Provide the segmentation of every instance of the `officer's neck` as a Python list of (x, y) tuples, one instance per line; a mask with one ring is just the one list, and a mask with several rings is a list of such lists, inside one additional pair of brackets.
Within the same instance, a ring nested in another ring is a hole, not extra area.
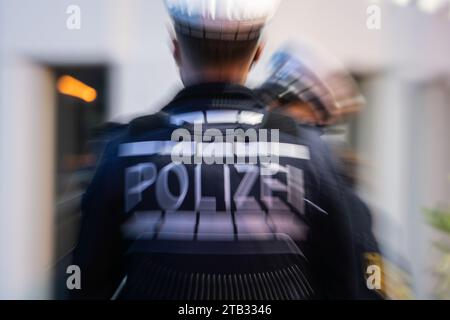
[(205, 68), (200, 71), (191, 72), (183, 76), (183, 82), (186, 86), (190, 86), (199, 84), (204, 83), (230, 83), (244, 85), (247, 80), (248, 73), (243, 71), (236, 68)]

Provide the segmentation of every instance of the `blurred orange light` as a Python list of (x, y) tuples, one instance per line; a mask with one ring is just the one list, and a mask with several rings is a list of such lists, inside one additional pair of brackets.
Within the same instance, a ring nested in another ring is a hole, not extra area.
[(61, 94), (68, 95), (74, 97), (79, 98), (89, 103), (95, 101), (97, 97), (97, 91), (91, 87), (76, 79), (70, 76), (66, 75), (61, 77), (58, 81), (57, 86), (58, 90)]

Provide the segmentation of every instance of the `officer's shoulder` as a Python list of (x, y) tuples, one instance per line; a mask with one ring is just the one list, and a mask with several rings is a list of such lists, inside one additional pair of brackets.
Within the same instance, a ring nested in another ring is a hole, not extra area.
[(152, 115), (143, 116), (135, 119), (130, 122), (128, 126), (128, 134), (133, 137), (134, 136), (138, 136), (155, 130), (167, 128), (171, 126), (170, 122), (170, 118), (168, 114), (163, 112), (159, 112)]
[(304, 140), (314, 140), (321, 139), (324, 133), (322, 129), (316, 126), (300, 123), (291, 117), (278, 112), (268, 112), (267, 114), (266, 121), (264, 127), (268, 129), (279, 129), (281, 133), (287, 134)]
[(297, 123), (297, 129), (299, 133), (300, 136), (305, 136), (312, 139), (318, 139), (322, 140), (323, 136), (324, 136), (325, 132), (323, 128), (308, 124), (301, 123)]
[(268, 112), (265, 119), (264, 128), (269, 130), (276, 129), (280, 130), (281, 133), (287, 134), (297, 138), (298, 132), (297, 125), (296, 121), (290, 117), (285, 115), (278, 112)]

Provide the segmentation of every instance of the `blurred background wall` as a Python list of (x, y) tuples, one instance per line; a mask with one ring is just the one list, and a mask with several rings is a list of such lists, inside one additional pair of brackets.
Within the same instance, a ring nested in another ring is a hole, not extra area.
[[(181, 86), (171, 55), (167, 26), (168, 20), (161, 0), (0, 0), (0, 298), (48, 298), (52, 297), (51, 269), (74, 244), (64, 237), (74, 232), (78, 217), (74, 216), (81, 189), (73, 186), (73, 169), (81, 159), (71, 157), (70, 151), (82, 156), (82, 150), (76, 146), (61, 155), (61, 145), (67, 145), (92, 126), (104, 121), (127, 121), (138, 115), (157, 112)], [(424, 220), (424, 208), (448, 207), (450, 195), (450, 131), (448, 124), (450, 117), (450, 6), (446, 5), (435, 12), (421, 11), (420, 1), (312, 0), (284, 0), (279, 12), (268, 30), (266, 53), (248, 81), (252, 85), (259, 83), (266, 72), (264, 66), (273, 51), (287, 41), (299, 39), (317, 43), (339, 58), (358, 79), (369, 104), (363, 113), (349, 125), (343, 138), (354, 146), (365, 163), (360, 168), (361, 179), (360, 192), (373, 211), (377, 236), (385, 252), (410, 272), (414, 296), (418, 298), (434, 298), (433, 267), (442, 255), (433, 248), (432, 241), (450, 242), (447, 236), (428, 227)], [(83, 105), (60, 97), (56, 89), (58, 78), (65, 74), (77, 76), (96, 89), (99, 95), (96, 103)], [(366, 25), (367, 7), (372, 4), (380, 5), (382, 15), (381, 30), (369, 30)], [(81, 28), (73, 31), (67, 28), (67, 7), (74, 4), (81, 9)], [(63, 130), (72, 123), (74, 130)], [(62, 129), (57, 121), (66, 121)], [(79, 124), (73, 124), (76, 114)]]

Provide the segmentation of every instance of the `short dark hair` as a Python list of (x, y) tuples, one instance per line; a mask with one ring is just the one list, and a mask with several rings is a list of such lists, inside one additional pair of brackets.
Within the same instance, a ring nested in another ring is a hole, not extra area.
[(191, 36), (176, 32), (178, 43), (184, 52), (195, 66), (208, 66), (227, 65), (239, 62), (247, 59), (251, 59), (259, 42), (259, 38), (251, 40), (241, 40), (237, 41), (201, 38)]

